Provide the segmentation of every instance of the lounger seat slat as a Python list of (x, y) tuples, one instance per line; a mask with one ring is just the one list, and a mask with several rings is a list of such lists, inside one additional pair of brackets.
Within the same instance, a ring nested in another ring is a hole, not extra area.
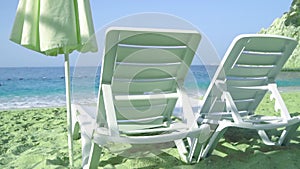
[(118, 44), (118, 47), (126, 47), (130, 48), (149, 49), (186, 49), (187, 47), (186, 45), (178, 46), (152, 46), (146, 45), (148, 46), (142, 45), (136, 44), (138, 45), (130, 44)]
[(151, 103), (149, 99), (148, 101), (142, 100), (131, 100), (127, 99), (121, 100), (115, 100), (115, 106), (122, 107), (134, 106), (135, 107), (143, 107), (158, 106), (162, 105), (166, 106), (166, 101), (173, 100), (175, 99), (171, 99), (161, 98), (163, 99), (159, 99), (151, 100)]
[(125, 62), (116, 62), (117, 67), (120, 66), (127, 66), (140, 67), (138, 66), (144, 67), (148, 67), (152, 68), (153, 67), (158, 67), (173, 66), (178, 66), (182, 63), (181, 62), (167, 63), (141, 63)]
[(276, 68), (276, 65), (254, 65), (240, 64), (236, 64), (235, 66), (236, 68), (240, 68), (255, 69), (269, 69)]
[(121, 94), (139, 94), (150, 93), (158, 90), (162, 92), (168, 93), (175, 92), (177, 87), (177, 84), (175, 79), (171, 78), (167, 78), (165, 79), (132, 79), (114, 80), (112, 85), (112, 89), (114, 93)]
[(124, 83), (145, 83), (150, 82), (148, 83), (154, 82), (152, 83), (159, 82), (174, 81), (177, 79), (173, 77), (168, 77), (170, 78), (155, 78), (157, 79), (153, 78), (149, 79), (145, 78), (144, 79), (142, 78), (136, 79), (120, 78), (115, 78), (113, 79), (113, 83), (119, 83), (117, 82)]
[(227, 84), (231, 86), (262, 86), (267, 84), (267, 78), (236, 78), (234, 79), (227, 79)]
[(138, 115), (136, 116), (120, 117), (118, 117), (122, 119), (117, 120), (118, 124), (122, 125), (127, 124), (132, 124), (137, 123), (135, 124), (141, 123), (145, 125), (148, 125), (153, 124), (162, 126), (164, 123), (163, 124), (164, 117), (160, 114), (156, 115), (158, 114), (153, 114), (153, 116), (150, 116), (146, 117), (148, 116), (139, 117)]
[(116, 95), (114, 98), (117, 100), (139, 100), (156, 99), (174, 99), (178, 98), (178, 93), (169, 93), (167, 94), (155, 94), (139, 95)]
[(178, 64), (172, 64), (163, 66), (162, 64), (150, 66), (136, 65), (137, 66), (132, 65), (128, 65), (124, 64), (125, 65), (117, 65), (115, 69), (114, 78), (126, 78), (130, 79), (141, 78), (150, 78), (148, 79), (155, 78), (167, 78), (176, 77), (178, 69), (180, 68)]
[(160, 48), (162, 49), (156, 48), (153, 49), (149, 48), (131, 48), (118, 46), (116, 50), (117, 56), (117, 62), (126, 62), (131, 63), (129, 62), (140, 63), (170, 63), (181, 62), (184, 57), (185, 54), (188, 49), (184, 48)]
[(236, 64), (240, 64), (257, 65), (276, 65), (279, 58), (282, 57), (282, 54), (272, 54), (270, 53), (262, 55), (261, 54), (257, 55), (248, 53), (242, 53), (240, 57), (239, 57), (237, 62), (236, 63)]
[(226, 72), (228, 73), (225, 73), (229, 76), (244, 77), (264, 77), (268, 75), (269, 73), (273, 68), (263, 68), (257, 69), (259, 68), (243, 67), (234, 67), (234, 68)]
[(245, 50), (241, 53), (247, 55), (262, 56), (283, 56), (284, 53), (282, 52), (267, 52), (253, 51), (245, 51)]
[[(183, 42), (189, 41), (189, 36), (179, 35), (180, 34), (176, 35), (174, 33), (156, 32), (146, 32), (138, 34), (137, 32), (133, 31), (123, 31), (119, 33), (119, 39), (122, 41), (121, 44), (135, 45), (150, 46), (184, 46), (187, 45)], [(178, 41), (177, 41), (173, 39), (178, 39)]]

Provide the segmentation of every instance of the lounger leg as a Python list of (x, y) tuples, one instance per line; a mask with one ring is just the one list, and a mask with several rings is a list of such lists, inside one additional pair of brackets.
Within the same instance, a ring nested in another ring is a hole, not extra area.
[(88, 163), (89, 169), (97, 169), (99, 164), (100, 157), (102, 152), (102, 148), (98, 145), (94, 143), (93, 142), (90, 152), (89, 159)]
[(82, 149), (82, 167), (85, 168), (86, 168), (87, 165), (88, 167), (89, 156), (91, 148), (91, 139), (83, 132), (81, 133)]
[(71, 111), (72, 118), (72, 130), (73, 140), (76, 140), (80, 138), (80, 128), (76, 115), (77, 117), (77, 110), (76, 106), (72, 105), (72, 110), (71, 108), (72, 112)]
[(98, 164), (99, 164), (100, 157), (102, 150), (97, 144), (91, 142), (93, 141), (84, 133), (81, 134), (82, 144), (82, 165), (83, 169), (91, 169), (98, 168)]
[(91, 142), (93, 141), (84, 133), (81, 134), (82, 144), (82, 165), (83, 169), (91, 169), (98, 168), (98, 164), (99, 164), (100, 157), (102, 150), (97, 144)]
[(258, 132), (257, 130), (258, 134), (263, 142), (265, 143), (263, 144), (270, 145), (276, 145), (277, 143), (270, 140), (269, 136), (266, 134), (265, 130), (258, 130)]
[[(185, 144), (183, 140), (176, 140), (174, 141), (178, 150), (180, 156), (183, 162), (188, 163), (192, 163), (196, 161), (194, 156), (195, 155), (196, 147), (200, 145), (197, 144), (198, 140), (198, 138), (186, 138), (191, 140), (191, 144), (187, 145)], [(188, 151), (186, 147), (189, 147), (189, 151)]]
[(72, 128), (73, 140), (77, 140), (80, 139), (80, 134), (79, 130), (80, 132), (80, 127), (78, 122), (74, 122), (76, 123), (72, 124)]
[(258, 130), (258, 133), (260, 137), (264, 143), (264, 144), (269, 145), (275, 145), (284, 146), (288, 145), (292, 137), (298, 128), (299, 127), (299, 123), (286, 127), (286, 129), (282, 131), (280, 137), (277, 142), (274, 142), (269, 139), (269, 137), (264, 130)]
[(180, 156), (182, 160), (182, 161), (187, 162), (187, 158), (186, 156), (188, 152), (185, 145), (183, 140), (182, 139), (180, 140), (176, 140), (174, 141), (177, 148)]
[(296, 123), (296, 124), (286, 127), (286, 128), (281, 135), (281, 136), (279, 140), (279, 144), (284, 146), (288, 145), (291, 139), (295, 133), (299, 126), (299, 123)]
[(192, 142), (193, 141), (190, 146), (190, 153), (188, 157), (189, 162), (194, 162), (198, 163), (201, 159), (202, 158), (201, 155), (207, 142), (207, 141), (211, 135), (211, 132), (210, 125), (206, 124), (203, 124), (199, 127), (203, 129), (205, 129), (201, 131), (199, 136), (196, 138), (191, 138)]
[(229, 126), (223, 125), (220, 124), (217, 129), (216, 129), (214, 133), (209, 140), (209, 141), (206, 146), (204, 150), (201, 155), (201, 158), (204, 158), (210, 156), (213, 151), (217, 145), (219, 141), (223, 136), (226, 131), (227, 131), (228, 127)]
[(203, 143), (204, 142), (199, 143), (199, 139), (197, 138), (192, 139), (194, 140), (192, 145), (190, 146), (190, 150), (188, 158), (189, 162), (192, 163), (196, 162), (197, 164), (201, 159), (201, 153), (202, 153), (204, 148), (205, 142)]

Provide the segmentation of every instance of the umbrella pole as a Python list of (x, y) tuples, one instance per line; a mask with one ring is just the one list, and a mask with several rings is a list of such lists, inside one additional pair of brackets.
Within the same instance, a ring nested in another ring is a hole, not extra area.
[(73, 142), (72, 127), (71, 102), (71, 96), (70, 91), (71, 93), (70, 86), (70, 75), (69, 58), (69, 53), (66, 53), (65, 56), (65, 65), (64, 63), (65, 71), (65, 77), (66, 93), (66, 97), (67, 113), (67, 117), (68, 135), (68, 144), (69, 158), (69, 162), (70, 168), (73, 168)]

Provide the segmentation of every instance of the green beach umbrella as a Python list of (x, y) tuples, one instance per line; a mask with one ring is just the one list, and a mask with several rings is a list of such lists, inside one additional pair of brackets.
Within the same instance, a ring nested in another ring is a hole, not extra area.
[(14, 24), (11, 34), (10, 40), (27, 48), (50, 56), (56, 56), (63, 53), (65, 57), (65, 72), (66, 96), (68, 127), (68, 142), (69, 148), (70, 166), (73, 167), (73, 150), (71, 124), (72, 123), (71, 112), (71, 107), (69, 65), (69, 53), (75, 50), (82, 52), (89, 52), (87, 51), (96, 52), (97, 50), (97, 44), (94, 36), (94, 29), (89, 0), (20, 0), (18, 6)]

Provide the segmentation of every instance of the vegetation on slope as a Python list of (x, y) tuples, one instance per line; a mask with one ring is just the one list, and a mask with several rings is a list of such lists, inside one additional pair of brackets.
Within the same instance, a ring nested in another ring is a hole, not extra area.
[(291, 3), (290, 11), (286, 13), (280, 18), (275, 19), (268, 29), (263, 29), (258, 33), (266, 34), (270, 34), (281, 35), (291, 37), (297, 40), (299, 43), (292, 55), (285, 65), (284, 68), (286, 70), (299, 70), (300, 72), (300, 0), (293, 0), (292, 5)]

